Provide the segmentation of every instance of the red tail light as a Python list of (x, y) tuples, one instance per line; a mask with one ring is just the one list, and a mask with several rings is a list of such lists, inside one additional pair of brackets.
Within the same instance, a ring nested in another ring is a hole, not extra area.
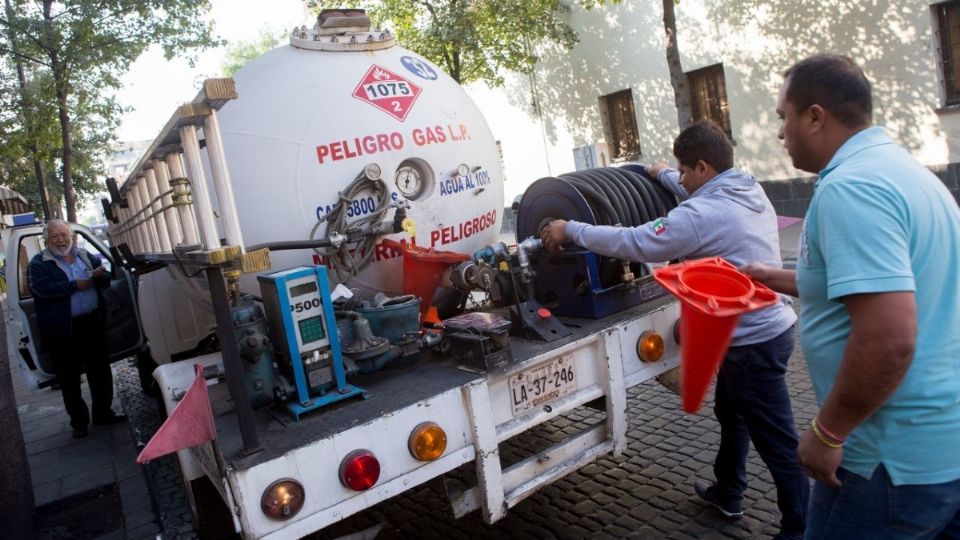
[(372, 452), (368, 450), (355, 450), (346, 456), (341, 463), (339, 473), (341, 482), (348, 488), (358, 491), (364, 491), (375, 485), (379, 477), (380, 471), (380, 466), (379, 462)]

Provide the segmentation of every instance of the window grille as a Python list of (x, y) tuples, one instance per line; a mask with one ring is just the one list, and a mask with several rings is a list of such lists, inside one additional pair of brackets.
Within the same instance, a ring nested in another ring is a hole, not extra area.
[(732, 141), (733, 139), (729, 116), (728, 103), (723, 67), (721, 63), (689, 72), (686, 74), (690, 91), (693, 119), (695, 121), (710, 119), (719, 125)]

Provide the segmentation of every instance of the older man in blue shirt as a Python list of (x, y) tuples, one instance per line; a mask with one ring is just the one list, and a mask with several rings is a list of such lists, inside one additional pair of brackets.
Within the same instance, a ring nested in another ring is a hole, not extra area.
[(820, 54), (801, 61), (787, 71), (777, 107), (782, 123), (779, 135), (797, 168), (820, 174), (804, 225), (796, 273), (752, 264), (744, 269), (780, 292), (800, 295), (801, 341), (821, 410), (799, 442), (799, 460), (815, 481), (805, 538), (874, 539), (960, 538), (960, 230), (960, 210), (943, 183), (878, 128), (872, 126), (872, 89), (860, 68), (847, 57)]
[(81, 393), (81, 373), (86, 372), (91, 393), (94, 424), (109, 424), (124, 421), (125, 417), (112, 412), (113, 387), (103, 320), (103, 298), (100, 290), (109, 287), (110, 278), (100, 260), (73, 245), (73, 238), (68, 224), (61, 220), (50, 220), (44, 227), (45, 249), (31, 260), (28, 269), (28, 284), (35, 301), (37, 321), (44, 343), (50, 348), (66, 411), (70, 417), (74, 438), (87, 437), (90, 415)]

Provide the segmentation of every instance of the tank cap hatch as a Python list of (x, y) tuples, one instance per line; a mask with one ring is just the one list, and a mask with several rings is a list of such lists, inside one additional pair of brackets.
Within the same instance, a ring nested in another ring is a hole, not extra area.
[(387, 29), (371, 29), (370, 19), (363, 9), (325, 9), (320, 12), (313, 28), (309, 29), (305, 26), (294, 28), (290, 37), (290, 45), (304, 49), (326, 51), (366, 51), (387, 49), (395, 45), (395, 36)]

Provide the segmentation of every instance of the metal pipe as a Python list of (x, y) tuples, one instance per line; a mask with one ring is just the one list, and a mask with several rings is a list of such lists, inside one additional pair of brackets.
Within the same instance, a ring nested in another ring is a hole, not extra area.
[[(135, 185), (131, 185), (128, 191), (128, 206), (131, 213), (130, 220), (134, 219), (141, 208), (140, 201), (139, 192)], [(142, 227), (132, 227), (132, 230), (137, 234), (137, 247), (140, 254), (148, 252), (150, 248), (145, 231)]]
[(243, 240), (229, 172), (224, 152), (216, 110), (211, 110), (210, 114), (204, 118), (203, 130), (206, 142), (207, 155), (219, 204), (220, 215), (222, 222), (227, 245), (234, 246), (243, 246)]
[(221, 352), (226, 373), (228, 387), (237, 417), (244, 447), (242, 452), (247, 455), (261, 451), (249, 397), (246, 390), (242, 366), (237, 343), (228, 292), (221, 267), (213, 266), (205, 268), (216, 322), (216, 332), (221, 348)]
[(308, 249), (327, 247), (334, 245), (329, 238), (319, 238), (321, 239), (297, 241), (284, 241), (268, 242), (246, 247), (245, 251), (249, 253), (261, 249), (267, 248), (273, 251)]
[[(137, 232), (125, 227), (123, 230), (127, 238), (129, 247), (135, 252), (142, 250), (142, 244), (138, 235)], [(132, 211), (131, 205), (132, 201), (128, 195), (128, 208), (123, 209), (124, 215), (124, 219), (123, 223), (126, 224), (131, 219)]]
[(543, 242), (538, 238), (534, 237), (530, 237), (519, 243), (517, 252), (520, 269), (521, 281), (525, 284), (527, 291), (527, 296), (530, 300), (534, 298), (533, 276), (533, 272), (530, 267), (529, 252), (534, 251), (538, 251), (543, 249)]
[(183, 239), (177, 216), (176, 211), (173, 207), (173, 201), (169, 181), (169, 170), (167, 160), (169, 156), (163, 158), (154, 162), (158, 191), (162, 194), (161, 201), (161, 205), (164, 209), (163, 213), (167, 228), (168, 235), (171, 247), (175, 247), (181, 244)]
[(212, 251), (220, 248), (220, 243), (208, 188), (202, 164), (196, 126), (188, 125), (180, 128), (181, 141), (183, 146), (186, 167), (189, 172), (188, 177), (191, 181), (193, 187), (192, 191), (195, 211), (202, 244), (207, 251)]
[(159, 237), (154, 221), (150, 218), (151, 210), (151, 205), (145, 177), (141, 176), (138, 179), (134, 187), (138, 190), (140, 201), (140, 207), (142, 212), (141, 221), (145, 220), (143, 224), (145, 232), (148, 238), (148, 242), (152, 253), (161, 253)]
[(522, 241), (518, 246), (518, 261), (522, 269), (529, 269), (530, 264), (529, 257), (529, 251), (538, 251), (543, 249), (543, 243), (539, 238), (531, 237)]
[(144, 181), (150, 202), (150, 212), (153, 214), (152, 221), (157, 232), (160, 252), (167, 252), (171, 251), (171, 242), (165, 216), (161, 210), (160, 193), (158, 188), (157, 177), (155, 169), (159, 162), (155, 161), (154, 167), (145, 171)]
[[(177, 207), (178, 221), (182, 234), (183, 243), (189, 245), (194, 245), (199, 243), (199, 238), (198, 231), (192, 209), (192, 204), (186, 204), (183, 199), (191, 197), (185, 186), (177, 185), (175, 188), (176, 200), (179, 201)], [(180, 153), (176, 152), (168, 155), (166, 161), (169, 168), (170, 178), (184, 178), (185, 175)]]

